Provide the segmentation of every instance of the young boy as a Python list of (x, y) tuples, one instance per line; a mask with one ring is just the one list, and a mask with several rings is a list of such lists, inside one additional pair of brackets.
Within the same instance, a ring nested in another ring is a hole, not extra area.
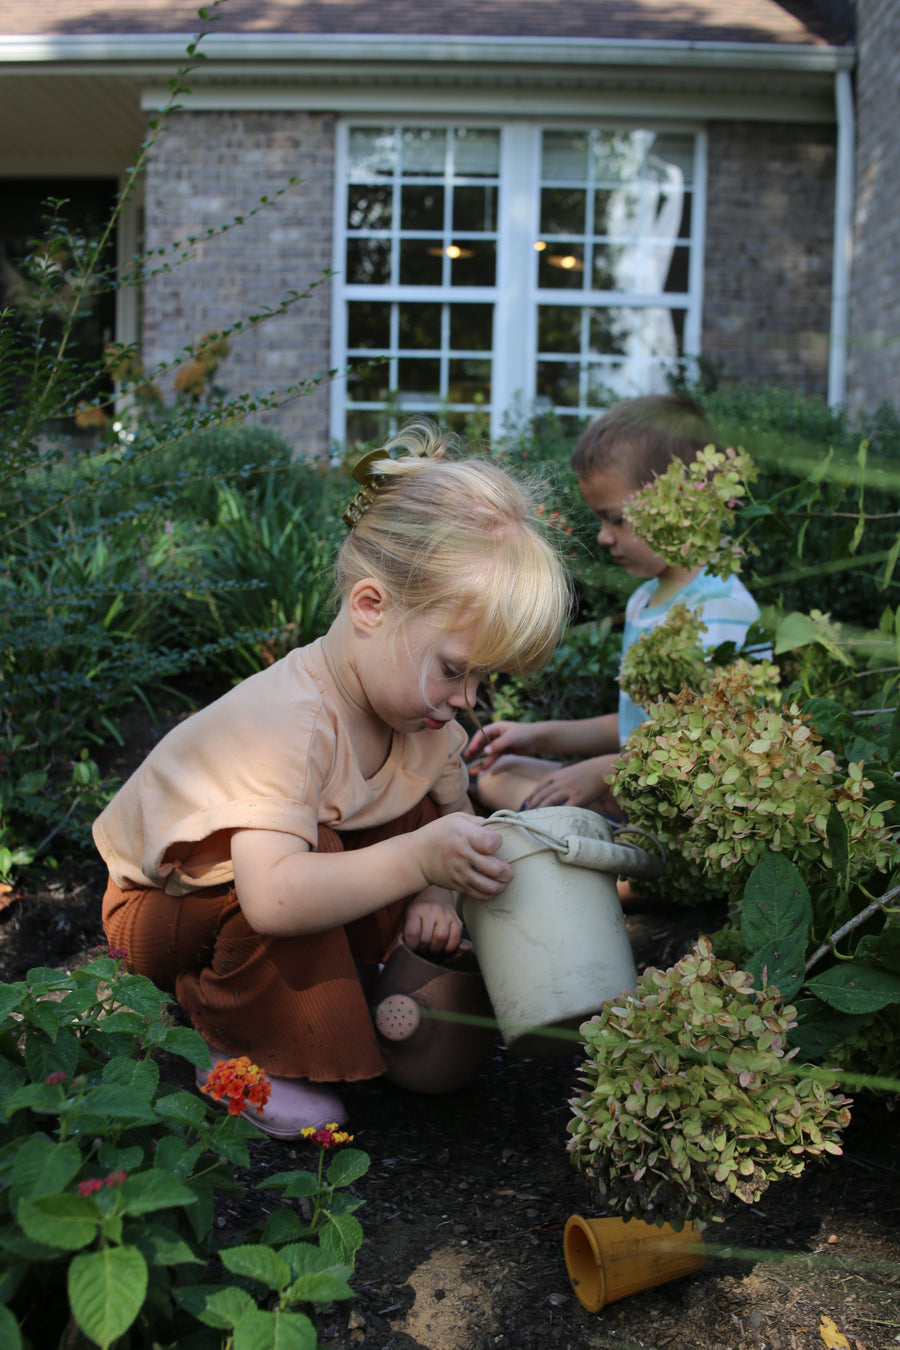
[[(729, 640), (740, 644), (760, 612), (753, 598), (736, 576), (722, 581), (699, 566), (687, 568), (669, 564), (631, 530), (623, 515), (623, 503), (640, 488), (665, 472), (675, 457), (689, 464), (706, 445), (717, 443), (717, 437), (701, 406), (683, 394), (646, 396), (624, 401), (589, 426), (577, 443), (570, 459), (584, 501), (601, 523), (597, 541), (609, 549), (613, 561), (643, 582), (628, 599), (622, 653), (643, 633), (661, 624), (674, 603), (683, 603), (700, 614), (707, 628), (703, 642), (709, 649)], [(534, 808), (562, 804), (586, 806), (612, 816), (621, 815), (607, 780), (620, 748), (646, 716), (622, 691), (617, 711), (585, 719), (528, 723), (496, 721), (477, 731), (466, 751), (467, 759), (485, 756), (472, 791), (490, 810)], [(554, 756), (578, 758), (570, 763), (553, 762)]]

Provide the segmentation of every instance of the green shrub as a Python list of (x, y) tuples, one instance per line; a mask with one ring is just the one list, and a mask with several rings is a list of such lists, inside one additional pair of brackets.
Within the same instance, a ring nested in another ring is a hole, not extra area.
[[(741, 385), (721, 388), (705, 397), (705, 405), (725, 444), (743, 447), (753, 458), (761, 472), (752, 494), (757, 502), (781, 502), (782, 510), (756, 522), (752, 538), (763, 547), (762, 555), (747, 566), (744, 580), (761, 604), (774, 602), (805, 613), (815, 608), (841, 621), (866, 629), (876, 629), (885, 604), (898, 605), (898, 580), (885, 580), (884, 562), (896, 542), (900, 499), (900, 424), (895, 410), (886, 405), (871, 414), (853, 418), (816, 398), (803, 396), (788, 389)], [(860, 489), (865, 516), (865, 549), (854, 548)], [(821, 476), (821, 487), (810, 496), (808, 511), (801, 506), (805, 485)], [(866, 445), (865, 462), (860, 464), (860, 445)], [(848, 556), (852, 544), (857, 557)]]
[(122, 953), (109, 952), (70, 974), (38, 968), (0, 992), (0, 1335), (8, 1350), (63, 1344), (70, 1346), (129, 1344), (189, 1344), (214, 1348), (239, 1327), (248, 1344), (271, 1350), (284, 1342), (316, 1350), (315, 1308), (353, 1295), (348, 1283), (363, 1233), (354, 1213), (361, 1203), (347, 1190), (369, 1167), (365, 1153), (346, 1149), (323, 1171), (324, 1147), (347, 1136), (322, 1137), (317, 1171), (280, 1172), (262, 1183), (309, 1207), (307, 1219), (293, 1204), (277, 1207), (235, 1247), (216, 1244), (215, 1199), (242, 1195), (233, 1169), (249, 1167), (248, 1140), (262, 1138), (244, 1116), (223, 1113), (202, 1098), (173, 1086), (160, 1077), (159, 1053), (183, 1057), (193, 1065), (209, 1066), (208, 1050), (197, 1032), (172, 1024), (165, 996), (146, 978), (123, 973)]
[(342, 475), (299, 463), (269, 476), (248, 493), (226, 484), (217, 487), (215, 519), (202, 533), (192, 554), (193, 583), (186, 585), (176, 602), (174, 618), (177, 626), (211, 651), (205, 665), (229, 681), (251, 674), (324, 633), (332, 619), (333, 557), (344, 528), (339, 515), (346, 504), (346, 486)]
[[(131, 194), (191, 68), (201, 57), (195, 41), (188, 44), (189, 63), (172, 80), (168, 109), (150, 122), (150, 132), (107, 219), (92, 238), (67, 226), (64, 201), (48, 204), (46, 232), (23, 263), (27, 297), (16, 313), (0, 312), (0, 878), (4, 881), (46, 850), (52, 839), (75, 846), (88, 842), (88, 824), (115, 786), (99, 784), (90, 756), (98, 742), (118, 735), (116, 723), (137, 699), (149, 708), (162, 691), (169, 696), (191, 671), (217, 665), (231, 675), (250, 651), (294, 628), (314, 629), (319, 602), (306, 603), (302, 616), (282, 595), (249, 611), (248, 626), (236, 634), (209, 621), (209, 595), (253, 583), (253, 575), (234, 576), (234, 560), (224, 557), (225, 577), (196, 571), (216, 558), (209, 534), (217, 525), (223, 485), (248, 496), (245, 515), (252, 516), (261, 488), (290, 472), (288, 446), (272, 432), (243, 424), (246, 417), (302, 395), (319, 381), (306, 381), (274, 393), (224, 397), (212, 382), (215, 364), (227, 354), (230, 333), (255, 327), (305, 297), (295, 290), (224, 332), (205, 335), (166, 366), (144, 373), (135, 350), (114, 344), (95, 360), (88, 360), (74, 339), (97, 297), (183, 264), (191, 254), (184, 241), (133, 262), (119, 275), (110, 262), (110, 246), (123, 205)], [(153, 398), (153, 382), (184, 363), (202, 366), (205, 378), (168, 409)], [(188, 595), (205, 621), (196, 631), (182, 625), (180, 608)], [(281, 188), (220, 230), (237, 225), (282, 194)], [(300, 565), (292, 577), (296, 593), (308, 589)], [(217, 0), (200, 12), (207, 25), (216, 18)], [(66, 267), (47, 263), (65, 256)]]
[(592, 717), (614, 705), (617, 700), (616, 678), (621, 658), (621, 633), (606, 619), (601, 621), (581, 624), (571, 628), (538, 679), (528, 681), (518, 677), (498, 677), (492, 682), (488, 694), (492, 716), (527, 721)]

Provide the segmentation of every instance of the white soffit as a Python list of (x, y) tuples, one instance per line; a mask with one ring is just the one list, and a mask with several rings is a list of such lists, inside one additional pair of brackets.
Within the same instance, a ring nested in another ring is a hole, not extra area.
[[(834, 122), (834, 72), (853, 67), (854, 49), (754, 44), (587, 42), (564, 39), (342, 39), (292, 35), (222, 35), (205, 38), (201, 48), (208, 58), (186, 79), (192, 91), (178, 99), (187, 110), (296, 110), (383, 115), (438, 114), (482, 116), (723, 119)], [(169, 100), (168, 80), (186, 60), (184, 35), (111, 37), (0, 37), (0, 165), (46, 155), (107, 157), (125, 164), (146, 135), (146, 118)]]

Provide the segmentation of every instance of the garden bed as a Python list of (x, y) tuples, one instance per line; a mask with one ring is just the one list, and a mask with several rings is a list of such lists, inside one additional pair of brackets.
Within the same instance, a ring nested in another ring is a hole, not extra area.
[[(863, 1099), (855, 1108), (843, 1157), (808, 1166), (803, 1177), (774, 1184), (755, 1207), (742, 1207), (708, 1235), (716, 1246), (702, 1273), (614, 1304), (595, 1316), (586, 1312), (569, 1289), (562, 1252), (562, 1230), (569, 1213), (599, 1213), (584, 1181), (568, 1161), (564, 1141), (578, 1058), (533, 1062), (512, 1057), (499, 1046), (471, 1086), (449, 1097), (416, 1096), (378, 1080), (345, 1091), (356, 1144), (371, 1156), (371, 1171), (357, 1185), (366, 1240), (358, 1257), (353, 1305), (336, 1305), (319, 1319), (320, 1341), (336, 1350), (488, 1350), (527, 1350), (650, 1347), (671, 1350), (842, 1350), (887, 1350), (900, 1342), (900, 1176), (889, 1145), (896, 1119), (885, 1100)], [(35, 965), (72, 966), (100, 939), (99, 904), (104, 875), (91, 866), (42, 889), (21, 889), (0, 916), (0, 977), (11, 981)], [(713, 913), (644, 907), (627, 916), (638, 964), (669, 965), (718, 920)], [(270, 1193), (250, 1194), (250, 1180), (308, 1162), (306, 1147), (262, 1139), (252, 1146), (253, 1168), (244, 1202), (223, 1202), (216, 1221), (223, 1238), (238, 1241), (273, 1201)], [(188, 1087), (193, 1073), (184, 1061), (169, 1061), (163, 1070)]]

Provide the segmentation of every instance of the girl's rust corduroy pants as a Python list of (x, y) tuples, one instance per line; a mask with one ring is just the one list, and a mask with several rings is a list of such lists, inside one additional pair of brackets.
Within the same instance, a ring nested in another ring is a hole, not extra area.
[[(336, 930), (295, 937), (265, 937), (256, 933), (245, 920), (233, 886), (216, 886), (178, 898), (156, 889), (122, 890), (110, 879), (103, 901), (103, 924), (110, 946), (126, 950), (130, 971), (145, 975), (176, 998), (206, 1042), (232, 1055), (247, 1055), (270, 1075), (324, 1082), (351, 1081), (383, 1074), (386, 1065), (377, 1045), (357, 966), (375, 966), (385, 955), (397, 931), (408, 896)], [(408, 814), (386, 826), (340, 834), (320, 825), (317, 852), (333, 852), (363, 847), (429, 823), (439, 812), (428, 797)]]

